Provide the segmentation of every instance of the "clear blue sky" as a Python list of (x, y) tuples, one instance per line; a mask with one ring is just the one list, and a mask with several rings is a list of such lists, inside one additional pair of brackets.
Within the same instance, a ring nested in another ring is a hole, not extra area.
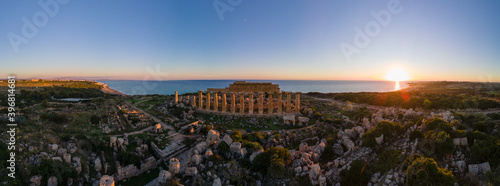
[[(365, 30), (366, 25), (377, 20), (369, 12), (388, 10), (389, 0), (372, 1), (328, 0), (302, 1), (294, 0), (243, 0), (241, 4), (233, 6), (225, 0), (218, 0), (232, 9), (223, 14), (223, 21), (218, 15), (212, 0), (102, 1), (95, 0), (81, 1), (73, 0), (61, 5), (53, 17), (49, 15), (45, 25), (43, 14), (48, 15), (38, 3), (52, 0), (30, 1), (0, 0), (0, 73), (3, 77), (13, 72), (22, 78), (43, 78), (76, 77), (95, 79), (149, 79), (153, 76), (164, 80), (175, 79), (310, 79), (333, 80), (380, 80), (394, 67), (403, 68), (414, 80), (443, 80), (500, 81), (500, 1), (489, 0), (481, 1), (459, 0), (400, 0), (400, 13), (391, 15), (391, 19), (387, 27), (382, 27), (376, 36), (370, 37), (371, 43), (347, 60), (340, 47), (343, 42), (354, 46), (355, 27)], [(18, 53), (12, 43), (12, 34), (23, 37), (23, 17), (33, 24), (33, 17), (38, 18), (38, 33), (24, 38), (29, 42), (18, 44)], [(148, 66), (156, 72), (152, 75), (147, 71)]]

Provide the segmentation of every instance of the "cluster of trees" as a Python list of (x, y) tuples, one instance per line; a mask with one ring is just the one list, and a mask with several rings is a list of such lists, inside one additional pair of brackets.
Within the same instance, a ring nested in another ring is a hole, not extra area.
[(496, 101), (485, 98), (467, 95), (448, 94), (428, 93), (423, 93), (415, 91), (406, 92), (400, 91), (395, 92), (373, 93), (347, 93), (337, 94), (334, 98), (340, 100), (374, 105), (379, 106), (399, 106), (403, 108), (413, 108), (436, 109), (457, 109), (476, 108), (481, 109), (496, 108), (500, 108), (500, 103), (496, 102)]

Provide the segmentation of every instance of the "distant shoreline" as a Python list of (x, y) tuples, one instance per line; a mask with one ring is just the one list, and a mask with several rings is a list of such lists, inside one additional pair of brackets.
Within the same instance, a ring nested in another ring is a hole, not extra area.
[(103, 92), (109, 94), (124, 96), (129, 96), (126, 94), (113, 89), (109, 88), (108, 86), (104, 86), (101, 90)]

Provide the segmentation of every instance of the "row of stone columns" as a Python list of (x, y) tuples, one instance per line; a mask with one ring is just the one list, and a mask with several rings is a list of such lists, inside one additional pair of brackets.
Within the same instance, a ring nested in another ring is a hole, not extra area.
[[(214, 93), (214, 101), (213, 110), (212, 110), (211, 105), (211, 92), (206, 92), (205, 98), (206, 96), (205, 111), (212, 111), (219, 111), (219, 93)], [(264, 92), (258, 92), (257, 103), (258, 110), (257, 114), (264, 114)], [(197, 107), (198, 109), (203, 109), (203, 91), (198, 91), (198, 106), (197, 106), (195, 97), (194, 95), (191, 101), (193, 107)], [(238, 93), (240, 100), (239, 110), (239, 114), (245, 114), (245, 92)], [(230, 113), (236, 113), (236, 97), (234, 91), (230, 93)], [(248, 93), (249, 100), (248, 107), (248, 114), (254, 114), (254, 96), (253, 92)], [(274, 103), (273, 94), (269, 94), (267, 103), (268, 103), (268, 114), (274, 113)], [(286, 108), (285, 113), (291, 113), (291, 92), (286, 92)], [(221, 105), (222, 109), (221, 112), (227, 112), (227, 93), (221, 93), (222, 100)], [(283, 112), (282, 107), (282, 93), (278, 93), (277, 100), (277, 113), (280, 114)], [(300, 92), (295, 92), (295, 112), (298, 112), (300, 109)]]

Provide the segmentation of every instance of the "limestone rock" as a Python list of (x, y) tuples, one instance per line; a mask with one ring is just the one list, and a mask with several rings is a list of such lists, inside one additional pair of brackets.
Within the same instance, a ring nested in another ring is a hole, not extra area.
[(221, 182), (220, 178), (216, 178), (215, 180), (214, 178), (214, 184), (213, 182), (212, 186), (222, 186), (222, 182)]
[(30, 182), (37, 186), (39, 186), (41, 183), (42, 176), (38, 175), (34, 175), (36, 176), (32, 176), (30, 179)]
[(171, 158), (169, 162), (170, 163), (169, 166), (169, 172), (173, 174), (171, 175), (174, 175), (178, 173), (179, 173), (180, 169), (180, 164), (179, 160), (175, 158)]
[(205, 158), (208, 158), (213, 155), (213, 153), (211, 149), (207, 149), (209, 150), (206, 150), (205, 154)]
[(466, 162), (464, 161), (456, 161), (455, 164), (457, 167), (459, 171), (460, 173), (461, 171), (461, 173), (465, 171), (466, 166)]
[(484, 174), (485, 173), (492, 170), (491, 169), (489, 162), (486, 162), (484, 163), (479, 164), (479, 166), (480, 172)]
[(58, 181), (56, 177), (54, 176), (53, 176), (49, 178), (47, 182), (47, 186), (57, 186), (58, 185)]
[(169, 172), (165, 170), (161, 170), (158, 177), (157, 182), (158, 180), (158, 185), (165, 185), (168, 179), (170, 179), (171, 175), (170, 172)]
[(345, 129), (344, 131), (345, 135), (346, 135), (351, 139), (355, 139), (357, 135), (357, 133), (352, 129)]
[(384, 135), (383, 134), (380, 136), (375, 138), (375, 140), (379, 146), (380, 145), (383, 143)]
[(186, 167), (185, 174), (187, 176), (196, 176), (198, 173), (197, 168), (195, 167)]
[(455, 146), (460, 146), (461, 145), (460, 142), (460, 138), (453, 138), (453, 142)]
[(464, 138), (460, 138), (460, 142), (461, 146), (468, 146), (468, 142), (467, 137), (462, 137)]
[(64, 154), (63, 157), (64, 161), (67, 163), (71, 163), (71, 154)]
[(191, 159), (191, 162), (195, 163), (193, 164), (195, 165), (199, 165), (201, 161), (201, 159), (200, 155), (193, 155)]
[(253, 152), (250, 156), (250, 161), (252, 162), (255, 157), (259, 154), (263, 152), (263, 151), (264, 150), (260, 149), (257, 151)]
[(114, 186), (114, 177), (108, 175), (104, 175), (100, 178), (99, 185), (100, 186)]
[(354, 148), (354, 142), (352, 140), (348, 139), (344, 139), (342, 142), (343, 144), (347, 149), (348, 150), (352, 151)]
[(112, 147), (116, 146), (117, 137), (110, 137), (110, 147)]
[(295, 116), (292, 114), (285, 114), (283, 117), (284, 124), (290, 125), (294, 125), (295, 123)]
[(318, 179), (319, 183), (320, 186), (326, 186), (327, 185), (326, 178), (324, 175), (320, 175)]
[(477, 175), (478, 173), (479, 175), (479, 166), (476, 164), (470, 164), (468, 167), (469, 173)]
[(305, 152), (308, 148), (308, 144), (306, 142), (302, 142), (301, 144), (300, 142), (299, 151), (301, 152)]
[(210, 130), (209, 132), (208, 130), (207, 137), (207, 141), (208, 145), (211, 145), (215, 143), (219, 138), (219, 132), (218, 132), (214, 130)]
[(344, 154), (344, 150), (342, 146), (339, 144), (337, 143), (333, 145), (333, 150), (334, 154), (338, 156), (342, 156)]
[(314, 164), (311, 166), (311, 170), (309, 172), (309, 177), (311, 181), (311, 182), (314, 186), (316, 182), (317, 184), (318, 177), (321, 173), (321, 172), (319, 164)]
[(100, 172), (102, 168), (102, 164), (101, 163), (100, 158), (96, 158), (94, 161), (94, 165), (95, 171)]
[(228, 134), (226, 134), (223, 139), (223, 141), (225, 141), (228, 145), (232, 145), (230, 144), (234, 141), (233, 140)]
[(309, 121), (309, 118), (305, 117), (298, 117), (298, 119), (299, 123), (303, 125), (307, 125)]
[(231, 152), (236, 153), (241, 153), (241, 143), (239, 142), (235, 142), (231, 144), (230, 147)]
[(302, 168), (303, 167), (299, 166), (294, 169), (296, 173), (301, 173), (302, 172)]

